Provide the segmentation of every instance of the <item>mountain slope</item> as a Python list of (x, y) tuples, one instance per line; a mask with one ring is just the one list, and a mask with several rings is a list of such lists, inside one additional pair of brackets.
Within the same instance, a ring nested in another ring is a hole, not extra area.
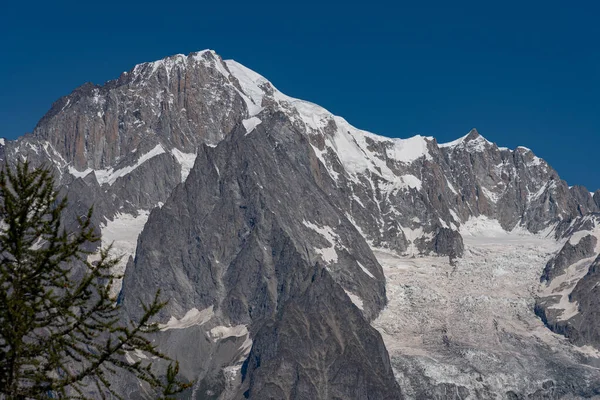
[[(596, 352), (586, 352), (551, 334), (534, 315), (534, 308), (552, 330), (566, 334), (576, 344), (598, 345), (595, 306), (598, 302), (596, 250), (593, 240), (581, 237), (583, 231), (595, 231), (589, 220), (600, 208), (599, 196), (581, 187), (569, 187), (547, 163), (522, 146), (512, 150), (490, 143), (475, 130), (452, 142), (440, 144), (432, 137), (392, 139), (359, 130), (317, 105), (284, 95), (262, 76), (231, 60), (225, 61), (209, 50), (139, 65), (102, 86), (87, 84), (57, 101), (31, 134), (0, 145), (0, 156), (10, 163), (22, 157), (52, 166), (62, 189), (71, 200), (64, 223), (70, 223), (88, 207), (95, 205), (94, 226), (125, 257), (115, 272), (126, 272), (120, 297), (129, 318), (139, 316), (138, 299), (149, 299), (158, 288), (170, 301), (160, 318), (162, 328), (157, 340), (167, 353), (181, 361), (183, 377), (198, 382), (185, 398), (447, 398), (452, 391), (458, 398), (591, 396), (599, 393)], [(153, 397), (134, 382), (116, 382), (128, 392), (128, 398)], [(545, 280), (538, 292), (537, 282), (542, 274)], [(140, 354), (127, 354), (128, 360), (136, 360)]]

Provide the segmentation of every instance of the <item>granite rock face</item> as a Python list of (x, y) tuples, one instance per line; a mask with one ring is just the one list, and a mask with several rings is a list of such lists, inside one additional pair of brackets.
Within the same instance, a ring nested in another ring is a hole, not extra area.
[(578, 345), (591, 345), (600, 349), (600, 256), (598, 256), (590, 266), (585, 276), (579, 281), (570, 295), (569, 300), (578, 304), (578, 310), (580, 312), (569, 321), (569, 330), (566, 336)]
[(564, 335), (577, 345), (589, 345), (600, 348), (600, 326), (598, 322), (598, 305), (600, 301), (600, 291), (598, 291), (600, 254), (600, 248), (598, 241), (600, 236), (599, 221), (599, 214), (593, 213), (564, 224), (566, 226), (559, 229), (561, 236), (568, 239), (558, 254), (548, 262), (541, 279), (543, 283), (540, 296), (536, 302), (536, 312), (548, 327), (557, 333)]
[[(595, 213), (600, 210), (600, 191), (592, 195), (585, 187), (569, 187), (547, 163), (525, 148), (504, 149), (485, 139), (475, 129), (453, 142), (440, 144), (433, 137), (387, 138), (362, 131), (317, 105), (284, 95), (262, 76), (209, 50), (141, 64), (104, 85), (86, 84), (56, 102), (31, 134), (0, 144), (0, 158), (10, 163), (25, 157), (34, 165), (50, 165), (61, 190), (71, 199), (63, 221), (67, 226), (94, 205), (93, 225), (103, 237), (102, 246), (112, 242), (124, 261), (118, 268), (126, 273), (119, 297), (128, 319), (140, 316), (139, 299), (149, 301), (158, 288), (171, 301), (160, 316), (161, 331), (156, 340), (166, 353), (181, 361), (183, 377), (198, 382), (183, 398), (206, 399), (343, 399), (453, 398), (487, 398), (496, 392), (467, 390), (470, 384), (434, 383), (407, 358), (391, 362), (381, 336), (370, 324), (387, 306), (386, 278), (373, 250), (405, 257), (442, 256), (453, 263), (467, 253), (462, 230), (473, 220), (496, 220), (504, 230), (531, 235), (552, 235), (558, 240), (570, 240), (547, 265), (542, 278), (545, 287), (535, 308), (551, 329), (568, 336), (574, 343), (598, 346), (597, 310), (597, 242)], [(555, 382), (555, 386), (538, 386), (541, 378), (533, 372), (528, 390), (505, 392), (508, 398), (594, 394), (593, 384)], [(152, 398), (153, 394), (124, 379), (116, 383), (132, 398)], [(527, 360), (541, 357), (537, 350), (519, 353)], [(412, 392), (408, 397), (400, 387), (409, 380)], [(557, 363), (563, 366), (558, 356), (547, 363)]]
[[(183, 318), (190, 309), (212, 309), (215, 315), (211, 322), (220, 326), (245, 326), (260, 339), (263, 325), (272, 320), (296, 330), (297, 318), (310, 319), (315, 332), (328, 331), (332, 339), (341, 334), (349, 335), (359, 348), (378, 346), (379, 352), (363, 351), (370, 356), (369, 367), (356, 364), (356, 351), (340, 352), (338, 343), (328, 339), (311, 351), (312, 340), (295, 342), (297, 353), (275, 354), (287, 362), (301, 364), (310, 371), (319, 371), (321, 364), (309, 365), (307, 359), (297, 360), (296, 356), (322, 351), (330, 354), (331, 362), (369, 372), (364, 385), (379, 386), (382, 393), (399, 393), (381, 340), (368, 323), (385, 305), (385, 281), (380, 267), (363, 237), (319, 187), (320, 181), (311, 161), (315, 156), (305, 137), (295, 131), (283, 113), (263, 114), (262, 123), (248, 134), (241, 124), (214, 148), (205, 145), (199, 149), (195, 165), (185, 183), (178, 186), (162, 208), (153, 210), (139, 239), (135, 261), (128, 267), (123, 288), (125, 306), (131, 316), (138, 312), (137, 296), (147, 301), (152, 294), (143, 288), (160, 286), (170, 299), (163, 318)], [(319, 309), (326, 306), (325, 299), (335, 305), (335, 317), (346, 323), (344, 332), (332, 331), (327, 319), (315, 319)], [(313, 296), (324, 296), (325, 292), (336, 291), (335, 301), (326, 296), (303, 313), (290, 305), (308, 290)], [(325, 372), (316, 398), (331, 398), (324, 394), (343, 384), (336, 379), (351, 379), (345, 374), (328, 376)], [(265, 364), (258, 370), (249, 370), (247, 378), (257, 385), (276, 372)], [(314, 282), (314, 263), (326, 265), (326, 288)], [(278, 385), (288, 390), (298, 384), (294, 374), (277, 377)], [(349, 332), (360, 325), (369, 336), (354, 336)], [(186, 355), (184, 347), (173, 350), (172, 356), (179, 359)], [(375, 376), (370, 372), (373, 365), (389, 366)], [(367, 392), (366, 387), (355, 388), (357, 399)], [(268, 398), (261, 388), (253, 398)], [(283, 345), (261, 344), (283, 350)], [(361, 321), (349, 325), (350, 317)], [(194, 338), (179, 338), (184, 342)], [(353, 301), (361, 307), (359, 312)]]
[(557, 276), (566, 273), (566, 268), (575, 263), (586, 258), (594, 256), (597, 243), (597, 238), (590, 234), (580, 239), (578, 243), (574, 245), (569, 242), (567, 242), (557, 255), (551, 260), (547, 264), (544, 270), (541, 280), (550, 282)]
[(99, 86), (88, 83), (54, 103), (51, 109), (40, 121), (34, 130), (33, 136), (45, 140), (64, 157), (65, 161), (78, 170), (108, 168), (117, 166), (134, 152), (146, 152), (160, 142), (165, 148), (177, 148), (185, 153), (192, 153), (201, 142), (216, 143), (223, 138), (223, 134), (230, 131), (237, 121), (236, 115), (242, 112), (244, 103), (234, 82), (222, 73), (223, 63), (220, 57), (210, 50), (186, 55), (178, 55), (154, 62), (137, 65), (133, 70), (123, 73), (118, 79)]
[(403, 398), (393, 375), (387, 352), (378, 332), (365, 321), (357, 307), (347, 307), (347, 295), (334, 281), (326, 269), (316, 267), (305, 290), (297, 293), (289, 300), (274, 321), (264, 324), (257, 333), (254, 344), (247, 361), (246, 372), (249, 378), (242, 388), (245, 398), (270, 399), (295, 398), (310, 399), (399, 399)]

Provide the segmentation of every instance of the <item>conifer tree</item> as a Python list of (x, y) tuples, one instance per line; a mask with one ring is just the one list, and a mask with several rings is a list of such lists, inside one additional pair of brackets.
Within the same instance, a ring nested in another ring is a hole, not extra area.
[[(152, 304), (142, 305), (144, 312), (140, 321), (125, 324), (120, 314), (120, 307), (110, 295), (115, 278), (110, 271), (119, 260), (110, 256), (110, 247), (101, 249), (97, 254), (84, 250), (87, 243), (95, 243), (100, 241), (91, 224), (92, 210), (78, 219), (79, 229), (69, 233), (61, 226), (61, 217), (68, 201), (60, 197), (49, 169), (43, 168), (32, 169), (27, 162), (19, 162), (14, 167), (6, 166), (0, 173), (0, 398), (13, 399), (86, 398), (122, 398), (110, 384), (116, 374), (130, 373), (167, 398), (190, 386), (177, 381), (178, 364), (172, 363), (164, 373), (158, 374), (149, 359), (167, 359), (156, 347), (148, 336), (157, 331), (157, 325), (151, 321), (165, 304), (157, 293)], [(126, 354), (134, 351), (147, 354), (145, 361), (128, 362)]]

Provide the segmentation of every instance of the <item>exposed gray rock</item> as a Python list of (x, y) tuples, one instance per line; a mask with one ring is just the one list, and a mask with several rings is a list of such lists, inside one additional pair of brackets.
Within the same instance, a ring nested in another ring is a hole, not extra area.
[(461, 235), (456, 231), (446, 228), (441, 228), (435, 236), (434, 239), (434, 246), (433, 250), (436, 254), (445, 256), (449, 256), (451, 258), (462, 257), (464, 250), (463, 240)]
[(599, 209), (600, 209), (600, 189), (594, 192), (593, 197), (594, 202)]
[[(249, 135), (240, 125), (214, 148), (203, 146), (199, 150), (195, 165), (185, 183), (178, 186), (162, 208), (153, 210), (138, 243), (136, 261), (128, 266), (123, 288), (125, 306), (130, 316), (138, 314), (137, 298), (148, 301), (152, 293), (143, 288), (161, 287), (170, 302), (161, 318), (182, 318), (191, 308), (206, 309), (212, 306), (220, 325), (247, 325), (255, 333), (266, 321), (282, 319), (299, 311), (288, 304), (311, 288), (312, 262), (323, 262), (336, 283), (310, 289), (311, 296), (323, 296), (334, 285), (343, 298), (335, 298), (336, 318), (349, 319), (348, 313), (358, 313), (364, 330), (372, 332), (372, 337), (350, 335), (350, 327), (358, 329), (358, 322), (345, 326), (344, 331), (363, 347), (376, 346), (383, 350), (383, 343), (368, 323), (386, 303), (383, 273), (364, 239), (321, 189), (324, 182), (315, 174), (312, 149), (302, 135), (294, 131), (285, 115), (261, 113), (262, 122)], [(181, 358), (188, 352), (192, 337), (184, 335), (171, 340), (172, 357)], [(331, 352), (346, 367), (356, 361), (353, 352), (338, 354), (336, 343), (326, 341), (319, 350)], [(352, 367), (364, 371), (385, 367), (389, 360), (384, 350), (370, 356), (369, 367), (356, 364)], [(322, 383), (324, 388), (341, 386), (342, 374)], [(380, 390), (394, 392), (392, 374), (390, 370), (387, 382)], [(276, 355), (288, 363), (302, 362), (286, 353)], [(344, 290), (359, 299), (362, 311), (357, 310)], [(327, 329), (327, 320), (315, 321), (315, 329)], [(295, 384), (283, 376), (279, 383), (283, 386)], [(324, 303), (316, 302), (313, 307), (325, 307)], [(314, 319), (307, 310), (304, 318)], [(366, 386), (355, 389), (361, 394)], [(254, 383), (264, 378), (252, 377)]]
[(203, 142), (216, 143), (236, 124), (244, 109), (244, 101), (235, 85), (222, 71), (227, 69), (219, 56), (210, 50), (186, 55), (176, 55), (159, 61), (137, 65), (133, 70), (123, 73), (120, 78), (99, 86), (88, 83), (54, 103), (51, 109), (40, 121), (34, 130), (33, 136), (47, 141), (64, 157), (65, 161), (80, 171), (86, 168), (101, 169), (113, 167), (144, 145), (148, 150), (159, 142), (166, 148), (177, 148), (187, 153), (194, 152), (196, 147)]
[(570, 190), (571, 194), (579, 206), (579, 211), (581, 215), (585, 215), (591, 213), (599, 211), (599, 207), (594, 200), (592, 195), (586, 187), (579, 185), (571, 186)]
[(569, 320), (566, 324), (566, 336), (570, 338), (574, 343), (582, 345), (591, 345), (600, 348), (600, 255), (591, 265), (586, 275), (578, 282), (570, 296), (570, 301), (577, 302), (579, 313)]
[(333, 280), (325, 269), (316, 268), (306, 291), (297, 293), (287, 301), (276, 320), (266, 324), (257, 332), (253, 348), (248, 358), (243, 397), (253, 399), (401, 399), (402, 395), (395, 381), (387, 353), (380, 336), (363, 318), (357, 307), (347, 307), (348, 299), (343, 290)]
[(599, 255), (587, 269), (587, 273), (582, 278), (575, 282), (575, 285), (569, 295), (569, 301), (576, 305), (576, 313), (572, 316), (568, 318), (560, 318), (561, 313), (552, 308), (561, 298), (548, 297), (540, 299), (536, 304), (536, 311), (542, 319), (552, 330), (565, 336), (574, 343), (578, 345), (590, 345), (599, 348), (600, 344), (599, 303), (600, 305), (600, 257)]
[[(541, 279), (545, 284), (542, 295), (537, 299), (535, 309), (536, 313), (551, 330), (565, 336), (574, 343), (578, 345), (588, 345), (600, 347), (600, 330), (598, 326), (597, 306), (600, 301), (600, 294), (596, 285), (600, 280), (598, 276), (598, 264), (600, 263), (597, 242), (599, 217), (596, 212), (577, 219), (559, 224), (556, 236), (569, 239), (559, 253), (552, 259), (548, 263)], [(570, 244), (575, 239), (576, 245)]]
[(585, 237), (581, 238), (576, 245), (572, 245), (570, 241), (567, 242), (556, 256), (548, 262), (540, 281), (551, 281), (557, 276), (565, 273), (567, 267), (583, 259), (591, 257), (595, 255), (595, 249), (597, 242), (597, 238), (592, 235), (586, 235)]

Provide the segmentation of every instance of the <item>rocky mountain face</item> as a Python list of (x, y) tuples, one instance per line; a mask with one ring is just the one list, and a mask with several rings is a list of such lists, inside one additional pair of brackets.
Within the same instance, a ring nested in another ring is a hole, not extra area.
[[(452, 142), (440, 144), (432, 137), (393, 139), (362, 131), (319, 106), (284, 95), (263, 77), (234, 61), (225, 61), (210, 50), (139, 65), (102, 86), (86, 84), (56, 102), (31, 134), (1, 145), (0, 154), (5, 161), (27, 158), (36, 165), (50, 165), (70, 203), (64, 223), (68, 224), (94, 204), (94, 225), (103, 236), (102, 245), (113, 243), (115, 251), (125, 256), (115, 272), (126, 273), (119, 295), (128, 319), (140, 316), (139, 299), (148, 301), (158, 288), (170, 301), (160, 317), (161, 331), (156, 339), (164, 351), (181, 362), (183, 376), (197, 383), (183, 398), (206, 399), (338, 399), (587, 397), (600, 393), (600, 375), (589, 369), (599, 364), (595, 356), (581, 356), (576, 345), (600, 346), (597, 310), (600, 277), (597, 223), (600, 195), (578, 186), (570, 188), (546, 162), (522, 146), (512, 150), (490, 143), (475, 130)], [(514, 246), (514, 257), (533, 263), (507, 274), (485, 269), (517, 240), (525, 241), (544, 237), (540, 249)], [(484, 286), (490, 291), (515, 288), (510, 296), (499, 295), (496, 305), (464, 315), (464, 308)], [(125, 380), (117, 382), (131, 398), (153, 397), (143, 387)], [(506, 247), (479, 243), (489, 233), (492, 220)], [(550, 329), (567, 337), (573, 344), (556, 339), (533, 315), (534, 310)], [(519, 367), (503, 369), (509, 353), (520, 359)], [(545, 333), (534, 341), (523, 332), (533, 326)], [(126, 357), (130, 363), (144, 356), (133, 352)], [(518, 371), (514, 385), (501, 384)], [(541, 278), (540, 288), (527, 285)], [(498, 341), (488, 347), (487, 337)], [(454, 285), (472, 290), (455, 290)]]
[(536, 312), (553, 331), (564, 335), (577, 345), (591, 345), (596, 347), (600, 346), (600, 326), (598, 316), (599, 287), (600, 283), (599, 269), (600, 261), (600, 214), (593, 213), (559, 225), (559, 231), (561, 236), (567, 239), (563, 247), (548, 263), (541, 278), (543, 284), (539, 299), (536, 304)]

